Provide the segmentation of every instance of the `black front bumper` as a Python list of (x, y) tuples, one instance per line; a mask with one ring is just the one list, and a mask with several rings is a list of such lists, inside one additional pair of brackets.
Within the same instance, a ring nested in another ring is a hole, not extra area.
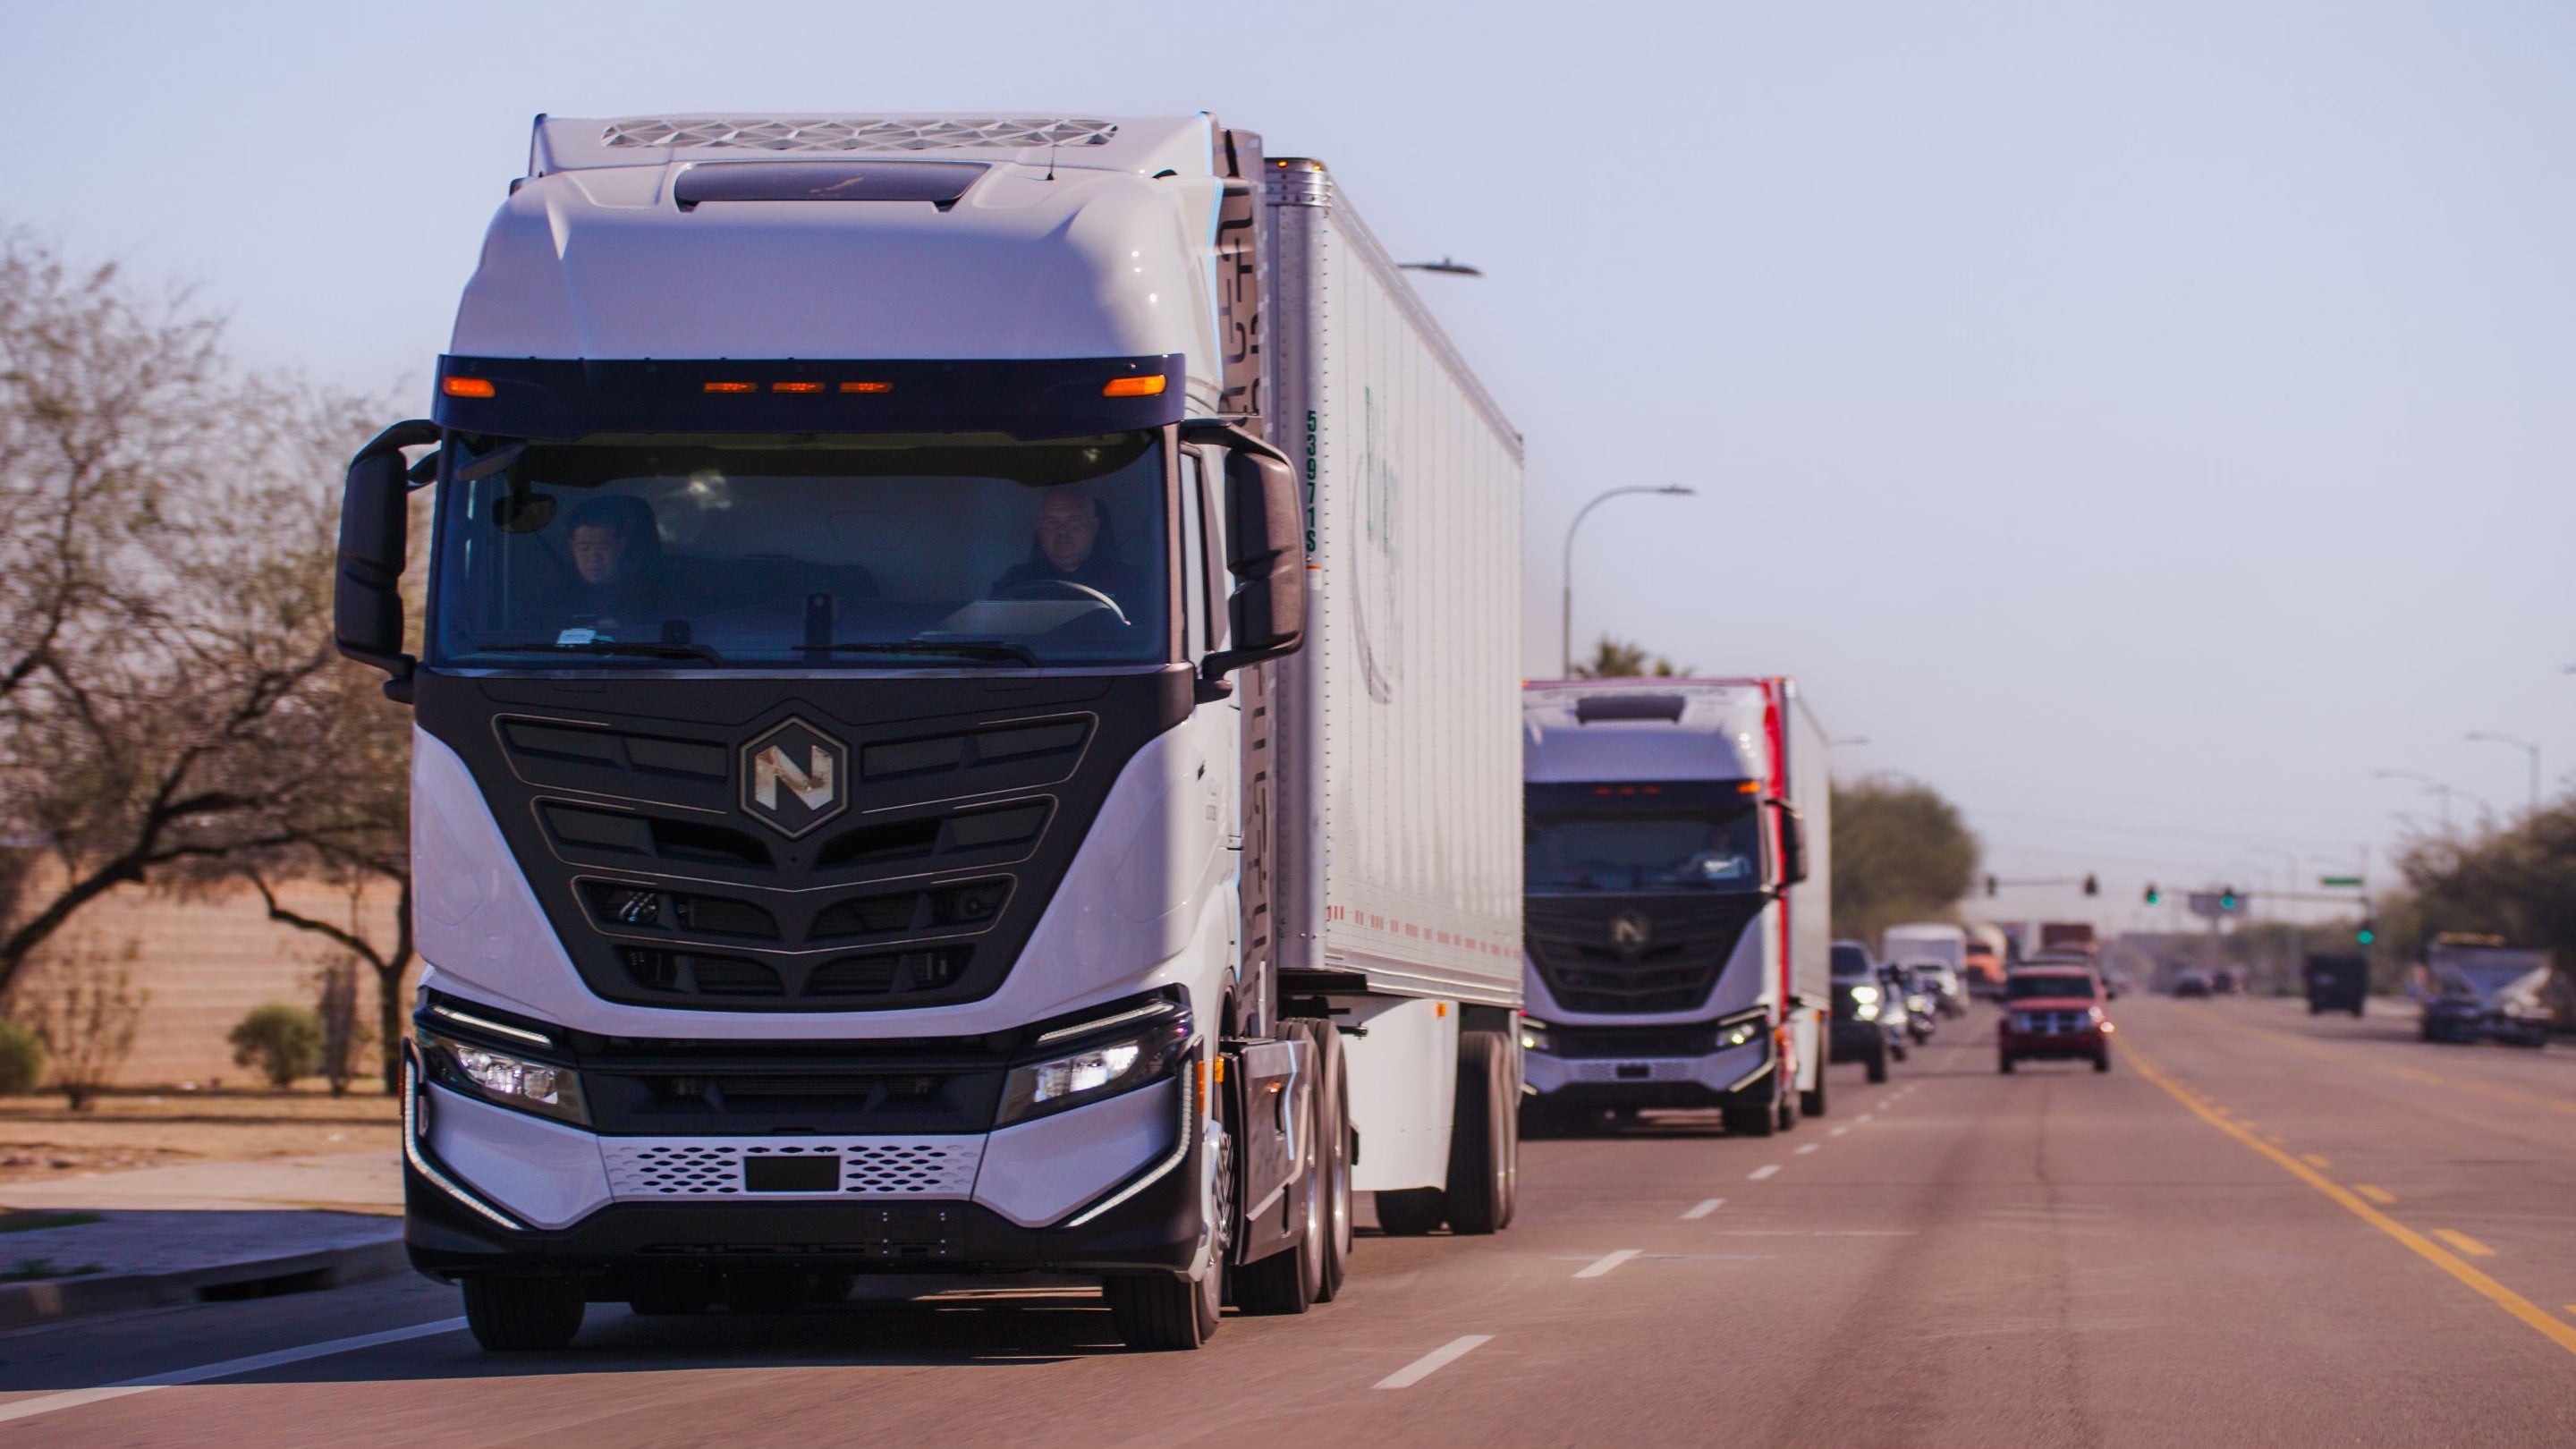
[(405, 1243), (414, 1268), (445, 1281), (482, 1272), (557, 1272), (598, 1279), (597, 1296), (617, 1298), (636, 1275), (677, 1270), (851, 1273), (924, 1272), (955, 1273), (1182, 1271), (1192, 1266), (1204, 1235), (1199, 1191), (1202, 1143), (1194, 1142), (1180, 1163), (1130, 1197), (1079, 1226), (1024, 1228), (976, 1202), (867, 1199), (700, 1203), (614, 1203), (561, 1230), (507, 1230), (487, 1221), (405, 1164)]

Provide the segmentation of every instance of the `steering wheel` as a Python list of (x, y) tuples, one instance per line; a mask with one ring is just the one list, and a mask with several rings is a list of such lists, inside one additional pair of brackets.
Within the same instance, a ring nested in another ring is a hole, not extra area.
[(1131, 622), (1112, 596), (1096, 588), (1070, 580), (1060, 579), (1031, 579), (996, 593), (995, 597), (1006, 600), (1033, 601), (1054, 598), (1078, 602), (1090, 602), (1108, 610), (1122, 627), (1130, 626)]

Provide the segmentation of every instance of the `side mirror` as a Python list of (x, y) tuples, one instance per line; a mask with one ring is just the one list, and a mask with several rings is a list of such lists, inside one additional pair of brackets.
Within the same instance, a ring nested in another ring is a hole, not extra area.
[(399, 584), (406, 560), (409, 483), (402, 447), (436, 443), (442, 434), (435, 423), (416, 420), (394, 424), (361, 449), (349, 466), (344, 487), (335, 579), (334, 616), (336, 646), (345, 657), (386, 671), (388, 697), (408, 703), (416, 659), (403, 651), (404, 609)]
[(1778, 812), (1780, 851), (1780, 886), (1785, 887), (1803, 883), (1809, 876), (1809, 862), (1800, 811), (1784, 802), (1774, 800), (1767, 803)]
[(1225, 467), (1227, 568), (1236, 582), (1228, 601), (1231, 648), (1209, 654), (1201, 664), (1199, 691), (1203, 700), (1221, 698), (1231, 690), (1224, 676), (1248, 665), (1295, 652), (1302, 645), (1305, 622), (1307, 579), (1303, 501), (1296, 473), (1287, 461), (1271, 452), (1237, 445), (1228, 450)]

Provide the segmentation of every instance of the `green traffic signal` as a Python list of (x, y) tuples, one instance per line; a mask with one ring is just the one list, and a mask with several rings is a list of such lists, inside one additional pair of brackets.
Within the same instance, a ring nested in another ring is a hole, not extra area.
[(2159, 904), (2162, 894), (2156, 885), (2150, 883), (2145, 887), (2144, 898), (2144, 904), (2151, 906)]
[(2364, 922), (2355, 930), (2355, 939), (2357, 944), (2365, 946), (2373, 944), (2376, 938), (2375, 926), (2369, 922)]

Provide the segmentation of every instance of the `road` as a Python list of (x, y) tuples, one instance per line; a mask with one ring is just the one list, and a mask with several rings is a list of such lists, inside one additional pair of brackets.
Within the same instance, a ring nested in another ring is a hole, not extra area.
[[(1496, 1239), (1363, 1239), (1344, 1299), (1301, 1319), (1231, 1319), (1208, 1350), (1188, 1356), (1123, 1353), (1086, 1289), (985, 1287), (790, 1316), (646, 1321), (598, 1304), (576, 1348), (559, 1355), (487, 1359), (453, 1326), (454, 1292), (411, 1279), (0, 1335), (0, 1435), (13, 1445), (478, 1445), (1058, 1444), (1753, 1445), (2532, 1445), (2576, 1443), (2576, 1051), (2418, 1045), (2403, 1007), (2353, 1022), (2280, 1002), (2118, 1002), (2122, 1047), (2111, 1074), (2044, 1063), (1999, 1077), (1982, 1008), (1873, 1089), (1837, 1067), (1831, 1115), (1769, 1140), (1729, 1139), (1686, 1117), (1629, 1137), (1528, 1143), (1519, 1222)], [(406, 1328), (412, 1336), (186, 1385), (78, 1396), (74, 1391)]]

